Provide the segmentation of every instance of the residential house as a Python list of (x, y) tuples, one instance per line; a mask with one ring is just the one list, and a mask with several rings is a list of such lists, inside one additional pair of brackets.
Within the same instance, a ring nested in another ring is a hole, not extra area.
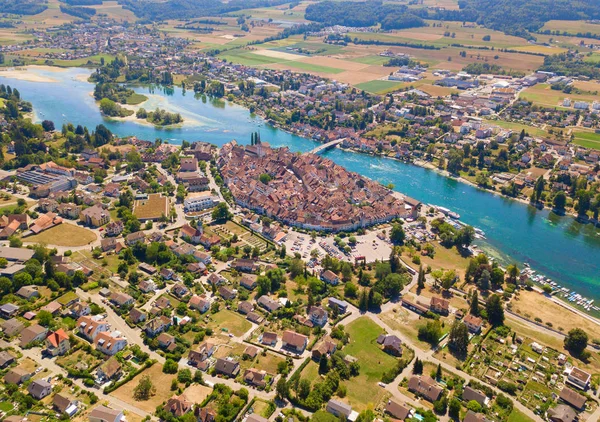
[(449, 301), (438, 297), (432, 297), (431, 299), (430, 306), (430, 310), (433, 312), (443, 315), (448, 315), (449, 313)]
[(489, 399), (486, 395), (481, 392), (474, 389), (468, 386), (463, 389), (462, 399), (467, 403), (471, 401), (476, 401), (480, 406), (485, 407), (489, 404)]
[(18, 368), (13, 368), (9, 370), (6, 374), (4, 378), (5, 384), (18, 385), (30, 379), (32, 374), (24, 369), (16, 367)]
[(269, 312), (273, 312), (277, 310), (281, 307), (281, 304), (277, 301), (273, 299), (272, 300), (269, 296), (263, 295), (257, 300), (258, 305), (264, 308), (265, 309)]
[(344, 314), (346, 313), (348, 308), (348, 304), (346, 301), (340, 300), (336, 298), (332, 297), (328, 298), (328, 304), (329, 308), (333, 309), (336, 306), (340, 314)]
[(238, 362), (230, 358), (224, 359), (220, 358), (216, 360), (215, 369), (217, 374), (222, 374), (229, 377), (235, 378), (240, 370), (240, 366)]
[(21, 332), (25, 327), (23, 323), (19, 320), (13, 317), (2, 324), (2, 330), (3, 334), (9, 338), (15, 336)]
[(410, 413), (410, 409), (394, 400), (395, 399), (388, 399), (385, 408), (385, 412), (387, 413), (395, 419), (401, 421), (407, 419)]
[(22, 347), (30, 344), (36, 342), (42, 341), (46, 338), (48, 329), (37, 324), (34, 324), (22, 330), (20, 334), (20, 346)]
[(215, 410), (208, 407), (196, 407), (194, 411), (194, 414), (196, 418), (197, 422), (215, 422), (217, 414)]
[(251, 291), (255, 289), (257, 285), (256, 277), (252, 276), (253, 275), (244, 274), (240, 280), (240, 286), (241, 286)]
[(122, 367), (120, 363), (116, 357), (112, 356), (106, 361), (100, 365), (96, 371), (96, 375), (98, 379), (102, 382), (106, 382), (110, 380), (117, 379), (121, 376), (122, 372)]
[(259, 388), (264, 388), (267, 384), (267, 375), (266, 371), (262, 370), (258, 370), (253, 368), (250, 368), (245, 371), (244, 376), (244, 380), (247, 384), (255, 386)]
[(200, 296), (194, 294), (190, 299), (188, 302), (189, 307), (197, 310), (201, 313), (203, 313), (207, 312), (210, 308), (210, 301), (204, 295)]
[(338, 400), (330, 399), (326, 406), (326, 411), (330, 413), (339, 418), (342, 417), (350, 421), (357, 420), (352, 418), (354, 412), (353, 411), (351, 406)]
[(330, 270), (326, 270), (321, 272), (320, 276), (321, 280), (328, 284), (333, 285), (338, 285), (340, 280), (339, 276)]
[(185, 285), (178, 283), (179, 284), (175, 284), (172, 288), (171, 291), (176, 297), (181, 298), (182, 298), (186, 296), (190, 293), (190, 291)]
[(54, 316), (56, 316), (62, 308), (62, 305), (57, 301), (52, 301), (40, 309), (50, 313)]
[(571, 406), (579, 411), (585, 410), (585, 405), (587, 400), (586, 397), (567, 387), (563, 387), (559, 396), (559, 399), (563, 402)]
[(590, 382), (591, 378), (591, 374), (588, 373), (574, 366), (569, 373), (567, 378), (567, 382), (582, 390), (586, 390)]
[(105, 228), (106, 237), (107, 236), (117, 236), (122, 233), (124, 229), (124, 225), (122, 221), (118, 220), (117, 221), (113, 221), (108, 223)]
[(119, 336), (116, 331), (110, 334), (106, 332), (100, 332), (96, 337), (94, 341), (96, 349), (107, 355), (114, 355), (125, 348), (127, 344), (127, 340), (123, 337)]
[(129, 318), (132, 323), (137, 324), (146, 321), (147, 317), (147, 316), (146, 312), (136, 308), (132, 308), (129, 312)]
[(483, 323), (483, 319), (470, 314), (468, 314), (464, 319), (463, 321), (471, 333), (478, 334), (481, 330)]
[(277, 344), (278, 338), (277, 334), (273, 332), (263, 332), (259, 338), (259, 342), (264, 345), (270, 346), (274, 346)]
[(237, 310), (242, 314), (247, 314), (253, 311), (254, 309), (253, 305), (250, 302), (246, 301), (241, 301), (238, 303), (238, 307)]
[(1, 351), (0, 354), (0, 368), (4, 368), (8, 366), (13, 363), (14, 363), (15, 359), (13, 355), (6, 351)]
[(226, 278), (221, 275), (216, 273), (211, 273), (207, 279), (207, 280), (211, 285), (215, 286), (219, 286), (223, 284), (226, 284), (227, 280)]
[(20, 308), (16, 305), (11, 303), (6, 303), (0, 306), (0, 314), (5, 318), (9, 318), (13, 317), (18, 313), (19, 309)]
[(398, 357), (402, 356), (402, 343), (401, 339), (394, 335), (389, 335), (381, 334), (377, 340), (378, 344), (382, 345), (384, 351), (394, 356)]
[(309, 310), (308, 315), (311, 322), (315, 325), (322, 327), (327, 324), (328, 320), (328, 312), (321, 307), (313, 306)]
[(69, 311), (70, 315), (76, 318), (81, 318), (79, 317), (90, 315), (91, 311), (90, 307), (87, 303), (83, 302), (75, 302), (69, 309)]
[(260, 266), (255, 260), (238, 258), (232, 262), (231, 267), (236, 270), (240, 272), (250, 273), (254, 273), (258, 270)]
[(486, 418), (484, 414), (478, 413), (473, 412), (472, 410), (468, 410), (463, 421), (464, 422), (492, 422)]
[(95, 407), (90, 413), (89, 416), (89, 422), (119, 422), (123, 419), (123, 415), (122, 411), (116, 410), (111, 409), (102, 405)]
[(202, 369), (207, 369), (205, 363), (207, 359), (211, 357), (214, 352), (215, 348), (213, 344), (208, 342), (203, 342), (198, 346), (196, 350), (190, 350), (188, 354), (188, 362), (193, 366)]
[(117, 292), (113, 292), (110, 296), (110, 302), (114, 305), (118, 307), (123, 307), (133, 305), (134, 301), (133, 297), (125, 293)]
[(325, 339), (318, 343), (313, 347), (311, 355), (313, 360), (319, 361), (324, 356), (329, 357), (335, 352), (337, 348), (337, 344), (330, 339)]
[(193, 409), (194, 403), (189, 400), (184, 393), (178, 396), (174, 396), (167, 400), (167, 402), (163, 408), (168, 412), (172, 414), (176, 417), (180, 417), (189, 412)]
[(56, 394), (53, 398), (53, 407), (59, 414), (64, 415), (71, 417), (77, 412), (78, 408), (78, 401), (69, 398), (61, 394)]
[(237, 293), (235, 290), (230, 288), (226, 286), (222, 286), (220, 287), (219, 287), (218, 291), (221, 297), (225, 300), (232, 300), (236, 297)]
[(46, 340), (46, 352), (52, 356), (57, 356), (62, 355), (69, 351), (70, 347), (69, 336), (65, 333), (62, 328), (49, 334)]
[(157, 288), (157, 287), (154, 281), (149, 279), (146, 279), (139, 282), (138, 287), (143, 293), (147, 293), (154, 292)]
[(158, 346), (164, 349), (168, 349), (172, 347), (172, 346), (176, 346), (175, 337), (167, 333), (163, 332), (157, 337)]
[(43, 379), (38, 379), (30, 383), (28, 387), (28, 391), (31, 396), (38, 400), (40, 400), (49, 395), (52, 391), (52, 387), (50, 383)]
[(149, 337), (153, 337), (166, 330), (170, 327), (172, 323), (171, 319), (163, 315), (158, 317), (151, 320), (145, 325), (144, 330)]
[(127, 246), (132, 246), (136, 244), (137, 243), (143, 243), (145, 240), (146, 235), (143, 231), (139, 231), (137, 232), (131, 233), (126, 236), (125, 239)]
[(29, 300), (35, 297), (39, 297), (40, 295), (36, 287), (32, 286), (24, 286), (17, 290), (16, 295), (17, 295), (25, 299)]
[(299, 354), (303, 353), (308, 343), (308, 337), (290, 330), (285, 330), (282, 336), (282, 347), (293, 351)]
[(409, 391), (424, 397), (427, 401), (433, 402), (437, 401), (443, 392), (443, 388), (437, 385), (435, 380), (428, 376), (412, 376), (409, 381), (408, 386)]

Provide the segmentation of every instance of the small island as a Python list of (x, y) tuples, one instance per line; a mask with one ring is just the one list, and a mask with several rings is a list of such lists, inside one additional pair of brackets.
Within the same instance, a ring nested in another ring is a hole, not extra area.
[(127, 117), (133, 115), (134, 111), (123, 107), (114, 101), (107, 98), (104, 98), (100, 100), (99, 106), (101, 111), (104, 116), (113, 117)]
[(165, 126), (182, 123), (184, 118), (178, 113), (170, 113), (163, 109), (156, 108), (156, 110), (149, 112), (143, 108), (140, 108), (136, 113), (136, 117), (139, 119), (144, 119), (149, 122), (157, 126)]

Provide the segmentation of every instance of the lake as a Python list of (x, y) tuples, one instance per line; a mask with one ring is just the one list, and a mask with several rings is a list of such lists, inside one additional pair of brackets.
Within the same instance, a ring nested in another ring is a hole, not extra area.
[[(487, 240), (476, 242), (480, 247), (504, 264), (528, 262), (533, 269), (544, 274), (560, 284), (591, 298), (600, 299), (600, 229), (577, 223), (572, 217), (564, 217), (495, 195), (443, 176), (434, 171), (388, 159), (380, 158), (334, 149), (323, 153), (329, 158), (350, 170), (385, 184), (392, 182), (397, 190), (425, 203), (443, 206), (459, 213), (462, 221), (481, 229), (486, 233)], [(90, 71), (83, 69), (52, 70), (38, 68), (29, 70), (40, 76), (57, 80), (53, 83), (28, 81), (6, 78), (0, 73), (0, 82), (18, 88), (23, 98), (32, 102), (36, 121), (53, 120), (58, 130), (66, 122), (84, 125), (91, 129), (102, 123), (118, 136), (136, 136), (141, 139), (152, 140), (160, 138), (176, 145), (184, 140), (209, 142), (220, 146), (234, 139), (242, 143), (249, 143), (252, 132), (259, 131), (262, 140), (276, 147), (287, 146), (294, 151), (306, 152), (318, 145), (314, 141), (293, 135), (268, 125), (260, 118), (252, 115), (244, 108), (224, 101), (195, 96), (193, 91), (183, 91), (179, 88), (169, 89), (145, 87), (135, 87), (136, 92), (149, 96), (149, 101), (143, 105), (148, 111), (158, 107), (181, 113), (186, 122), (183, 128), (163, 129), (130, 121), (122, 122), (103, 118), (91, 94), (94, 85), (84, 81)]]

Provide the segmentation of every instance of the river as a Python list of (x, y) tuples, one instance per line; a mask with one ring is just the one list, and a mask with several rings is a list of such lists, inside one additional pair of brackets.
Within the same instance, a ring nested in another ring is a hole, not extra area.
[[(481, 229), (486, 233), (487, 240), (476, 243), (504, 264), (512, 262), (528, 262), (532, 268), (561, 284), (590, 298), (600, 299), (600, 230), (590, 225), (581, 225), (570, 217), (560, 217), (546, 210), (539, 210), (516, 201), (504, 198), (440, 175), (434, 171), (384, 158), (379, 158), (335, 149), (323, 153), (329, 158), (350, 170), (385, 184), (392, 182), (397, 190), (425, 203), (443, 206), (459, 213), (462, 221)], [(294, 151), (306, 152), (315, 147), (315, 142), (269, 126), (260, 118), (252, 115), (245, 108), (223, 101), (217, 101), (195, 96), (192, 91), (185, 92), (178, 88), (168, 90), (136, 87), (136, 91), (150, 97), (144, 106), (148, 111), (158, 107), (181, 113), (187, 123), (181, 129), (158, 129), (152, 126), (129, 121), (125, 122), (109, 120), (102, 117), (92, 96), (93, 85), (84, 80), (90, 71), (76, 68), (63, 70), (37, 68), (28, 70), (43, 78), (56, 80), (51, 83), (13, 79), (0, 75), (0, 82), (18, 88), (23, 98), (32, 102), (36, 121), (53, 120), (58, 130), (65, 121), (83, 125), (91, 129), (102, 123), (118, 136), (134, 135), (141, 139), (151, 140), (161, 138), (175, 144), (186, 141), (203, 141), (221, 145), (234, 139), (249, 144), (251, 132), (259, 131), (263, 140), (274, 146), (287, 146)]]

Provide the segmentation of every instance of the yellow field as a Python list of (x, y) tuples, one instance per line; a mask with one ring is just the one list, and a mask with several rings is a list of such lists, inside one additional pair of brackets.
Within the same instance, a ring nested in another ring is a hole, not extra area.
[(95, 233), (87, 229), (68, 223), (64, 223), (57, 226), (55, 226), (36, 235), (23, 238), (24, 243), (25, 242), (39, 243), (54, 246), (62, 246), (73, 247), (84, 246), (96, 240), (97, 236)]

